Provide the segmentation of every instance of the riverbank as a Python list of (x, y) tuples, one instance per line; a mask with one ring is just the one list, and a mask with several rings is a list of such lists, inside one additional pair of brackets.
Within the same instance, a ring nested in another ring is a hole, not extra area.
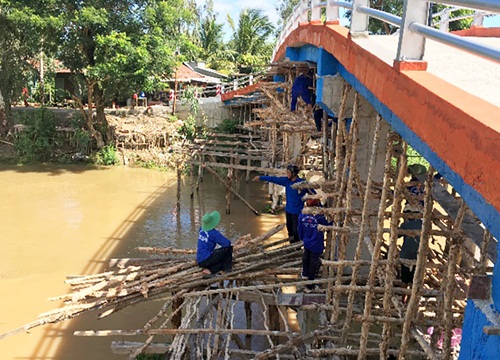
[[(16, 124), (0, 141), (0, 163), (33, 163), (40, 162), (63, 163), (83, 163), (103, 165), (120, 164), (149, 167), (174, 168), (179, 161), (180, 149), (194, 134), (194, 124), (188, 120), (183, 121), (171, 115), (171, 107), (158, 106), (112, 109), (106, 109), (108, 128), (109, 145), (105, 149), (97, 150), (88, 133), (80, 110), (70, 109), (47, 108), (49, 115), (40, 115), (41, 109), (32, 107), (13, 107), (13, 113), (16, 119)], [(44, 158), (38, 157), (44, 151)]]

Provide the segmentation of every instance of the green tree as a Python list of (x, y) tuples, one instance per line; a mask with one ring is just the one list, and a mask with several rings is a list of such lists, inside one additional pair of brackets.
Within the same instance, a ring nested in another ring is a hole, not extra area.
[(278, 24), (281, 28), (287, 20), (290, 15), (291, 15), (294, 8), (299, 2), (301, 0), (281, 0), (277, 3), (276, 8), (276, 10), (279, 16)]
[(239, 15), (238, 27), (237, 28), (234, 21), (228, 14), (227, 18), (230, 26), (233, 32), (233, 35), (229, 45), (238, 55), (238, 62), (241, 64), (247, 63), (248, 59), (252, 59), (248, 65), (261, 65), (269, 61), (272, 52), (272, 48), (268, 41), (269, 37), (274, 33), (275, 28), (267, 16), (263, 14), (261, 10), (257, 9), (243, 9)]
[[(36, 60), (42, 50), (50, 55), (54, 50), (55, 40), (58, 34), (57, 29), (60, 23), (58, 17), (54, 11), (55, 1), (48, 0), (38, 1), (20, 0), (16, 1), (6, 0), (0, 0), (0, 92), (3, 99), (5, 111), (5, 117), (0, 119), (0, 134), (11, 128), (14, 122), (11, 111), (12, 102), (18, 100), (23, 87), (27, 85), (27, 80), (35, 69)], [(33, 5), (37, 5), (41, 8), (35, 12)]]
[(200, 13), (200, 25), (199, 38), (201, 51), (200, 52), (200, 58), (205, 61), (210, 68), (223, 71), (229, 73), (235, 70), (235, 65), (237, 54), (234, 50), (230, 49), (224, 41), (224, 35), (223, 24), (216, 21), (217, 15), (213, 8), (213, 0), (208, 0), (204, 6)]
[[(194, 16), (192, 12), (192, 1), (186, 0), (115, 0), (111, 1), (103, 0), (63, 0), (60, 6), (65, 19), (64, 26), (65, 32), (61, 39), (61, 47), (60, 58), (71, 71), (77, 84), (73, 97), (77, 101), (86, 120), (87, 125), (99, 148), (105, 146), (105, 135), (108, 127), (104, 111), (105, 103), (119, 94), (127, 96), (140, 89), (147, 91), (159, 88), (161, 79), (170, 74), (182, 58), (175, 55), (178, 49), (184, 54), (194, 53), (198, 49), (189, 41), (189, 24)], [(95, 119), (93, 111), (84, 109), (85, 101), (90, 109), (95, 106)]]
[(223, 24), (216, 22), (217, 13), (214, 12), (213, 7), (213, 0), (208, 0), (204, 6), (203, 13), (206, 15), (202, 16), (200, 28), (200, 41), (203, 54), (202, 55), (204, 59), (208, 58), (210, 54), (218, 52), (224, 48), (224, 43), (223, 39), (224, 33), (223, 28)]
[[(452, 31), (466, 29), (472, 25), (473, 21), (474, 10), (462, 9), (456, 9), (449, 13), (450, 20), (454, 18), (463, 17), (471, 14), (471, 17), (453, 21), (449, 22), (449, 30)], [(437, 14), (446, 9), (451, 10), (453, 7), (437, 4), (431, 4), (432, 8), (432, 13), (436, 15), (438, 16), (433, 16), (433, 25), (438, 26), (442, 16), (437, 15)]]

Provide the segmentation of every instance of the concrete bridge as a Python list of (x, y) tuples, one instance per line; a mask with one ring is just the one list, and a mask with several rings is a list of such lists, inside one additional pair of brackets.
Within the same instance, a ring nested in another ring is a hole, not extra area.
[[(339, 102), (332, 97), (340, 95), (339, 78), (346, 82), (365, 99), (366, 105), (378, 114), (415, 149), (447, 180), (496, 239), (500, 239), (500, 130), (500, 28), (475, 27), (455, 35), (426, 26), (429, 8), (425, 1), (409, 0), (405, 2), (404, 16), (400, 18), (368, 8), (368, 0), (355, 0), (351, 3), (336, 1), (321, 2), (313, 0), (309, 7), (307, 0), (299, 3), (285, 27), (275, 50), (273, 61), (277, 63), (292, 62), (310, 62), (316, 65), (316, 88), (317, 102), (328, 114), (335, 115), (339, 112)], [(465, 316), (460, 359), (497, 359), (500, 349), (500, 265), (496, 259), (493, 274), (478, 284), (486, 292), (480, 297), (470, 291)], [(398, 34), (383, 36), (368, 35), (368, 17), (374, 17), (400, 27)], [(496, 1), (449, 0), (441, 3), (466, 6), (482, 11), (500, 12), (500, 3)], [(352, 12), (351, 26), (347, 28), (339, 24), (339, 6), (348, 7)], [(223, 94), (222, 101), (229, 101), (237, 94), (253, 91), (255, 86)]]

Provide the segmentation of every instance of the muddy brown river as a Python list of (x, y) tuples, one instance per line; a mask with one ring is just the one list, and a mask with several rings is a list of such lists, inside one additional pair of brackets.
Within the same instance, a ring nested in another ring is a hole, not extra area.
[[(0, 166), (0, 334), (36, 320), (37, 315), (55, 308), (61, 304), (47, 299), (68, 293), (70, 287), (64, 283), (66, 275), (98, 273), (107, 270), (110, 258), (146, 257), (133, 249), (139, 246), (194, 248), (201, 217), (205, 212), (219, 210), (222, 215), (220, 228), (227, 237), (234, 239), (245, 234), (261, 235), (274, 226), (284, 222), (284, 215), (268, 215), (256, 216), (241, 201), (232, 200), (231, 214), (225, 215), (225, 191), (220, 183), (207, 174), (197, 193), (191, 199), (190, 178), (183, 178), (180, 213), (176, 212), (176, 175), (152, 170), (122, 167), (100, 168), (72, 166)], [(0, 360), (24, 359), (81, 360), (104, 360), (125, 359), (126, 355), (113, 355), (110, 344), (114, 340), (136, 341), (138, 338), (114, 337), (76, 337), (72, 335), (75, 330), (124, 329), (139, 329), (155, 314), (163, 303), (157, 299), (123, 310), (105, 319), (97, 320), (97, 313), (88, 314), (60, 324), (38, 327), (0, 340)], [(239, 193), (261, 212), (267, 203), (267, 184), (242, 182)], [(285, 237), (287, 232), (283, 231), (276, 236)]]

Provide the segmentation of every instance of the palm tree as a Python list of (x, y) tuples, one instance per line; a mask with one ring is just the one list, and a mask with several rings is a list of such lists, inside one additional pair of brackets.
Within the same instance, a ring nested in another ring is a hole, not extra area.
[(262, 10), (258, 9), (244, 9), (240, 12), (238, 26), (236, 29), (234, 21), (228, 14), (227, 18), (233, 33), (232, 39), (230, 43), (231, 47), (239, 54), (247, 54), (255, 56), (260, 55), (262, 50), (265, 49), (268, 38), (274, 31), (274, 27), (267, 16), (262, 13)]
[(200, 32), (200, 45), (202, 49), (203, 55), (202, 55), (205, 59), (211, 55), (219, 51), (224, 48), (224, 42), (223, 38), (224, 34), (223, 28), (223, 24), (216, 22), (217, 13), (213, 11), (213, 0), (208, 0), (201, 11)]

